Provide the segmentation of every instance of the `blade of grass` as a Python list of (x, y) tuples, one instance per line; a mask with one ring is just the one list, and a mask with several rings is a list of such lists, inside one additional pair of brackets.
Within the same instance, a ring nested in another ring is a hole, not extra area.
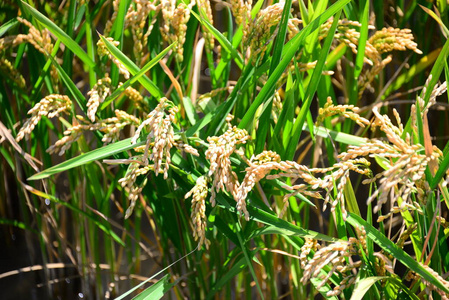
[(102, 104), (100, 108), (101, 111), (105, 108), (125, 90), (125, 89), (133, 84), (138, 81), (147, 72), (153, 68), (164, 56), (168, 54), (168, 53), (175, 45), (175, 43), (172, 43), (144, 66), (144, 67), (133, 76), (124, 83), (118, 88), (109, 96), (108, 96)]
[[(134, 76), (139, 73), (140, 70), (138, 66), (133, 62), (114, 45), (105, 38), (100, 34), (100, 38), (104, 43), (113, 56), (120, 61), (129, 72)], [(137, 79), (151, 94), (153, 96), (158, 99), (164, 97), (163, 93), (157, 86), (157, 85), (146, 76), (143, 75)]]
[(55, 166), (49, 168), (28, 178), (28, 180), (34, 180), (43, 179), (55, 174), (98, 160), (108, 157), (112, 155), (126, 151), (134, 148), (144, 144), (146, 141), (140, 141), (135, 144), (131, 144), (131, 138), (123, 140), (97, 149), (70, 159), (59, 164)]
[(247, 208), (250, 215), (253, 220), (269, 225), (272, 225), (276, 227), (286, 235), (295, 235), (299, 236), (303, 238), (310, 238), (324, 241), (333, 242), (337, 241), (337, 239), (328, 236), (311, 230), (308, 230), (292, 224), (275, 216), (257, 208), (249, 206)]
[(15, 220), (11, 220), (0, 217), (0, 224), (5, 225), (13, 226), (21, 229), (30, 231), (36, 234), (39, 234), (39, 231), (36, 230), (22, 222)]
[(77, 88), (75, 84), (67, 74), (63, 68), (59, 65), (54, 57), (50, 56), (48, 56), (52, 63), (56, 68), (62, 80), (65, 84), (67, 88), (70, 92), (72, 96), (76, 101), (81, 109), (85, 112), (87, 111), (87, 103), (86, 99), (79, 89)]
[(7, 31), (11, 29), (19, 23), (17, 20), (17, 19), (14, 18), (6, 22), (2, 25), (0, 27), (0, 37), (4, 35)]
[(134, 287), (115, 299), (115, 300), (119, 300), (123, 299), (135, 291), (139, 289), (145, 285), (147, 283), (160, 274), (164, 272), (182, 260), (189, 256), (197, 250), (197, 248), (195, 248), (195, 249), (180, 258), (163, 269), (159, 271), (149, 278), (141, 283)]
[[(83, 3), (86, 8), (85, 15), (85, 21), (84, 23), (86, 27), (85, 36), (86, 42), (87, 54), (94, 63), (95, 63), (95, 47), (93, 39), (92, 26), (92, 20), (89, 9), (87, 3)], [(88, 72), (89, 76), (89, 81), (91, 88), (95, 85), (97, 81), (96, 76), (96, 72), (92, 69), (94, 68), (89, 68)]]
[(171, 283), (170, 282), (170, 274), (167, 274), (151, 286), (140, 293), (140, 294), (133, 298), (133, 300), (156, 300), (160, 299), (174, 286), (182, 279), (178, 278), (175, 282)]
[(210, 32), (217, 40), (223, 48), (225, 50), (229, 53), (231, 54), (232, 58), (234, 58), (235, 62), (240, 69), (243, 69), (243, 63), (244, 65), (243, 59), (237, 51), (232, 45), (227, 38), (214, 27), (210, 24), (206, 18), (201, 18), (197, 13), (192, 10), (190, 12), (194, 15), (203, 26), (207, 28)]
[(216, 293), (220, 291), (225, 284), (231, 280), (238, 274), (243, 271), (246, 266), (246, 262), (245, 257), (241, 257), (238, 261), (235, 262), (230, 270), (225, 274), (218, 279), (212, 287), (207, 295), (206, 300), (208, 300), (213, 299)]
[(354, 290), (350, 300), (362, 300), (365, 296), (368, 291), (375, 283), (379, 281), (388, 279), (390, 277), (386, 276), (372, 276), (374, 277), (370, 277), (364, 278), (356, 282)]
[[(110, 33), (114, 40), (119, 42), (118, 49), (122, 50), (123, 44), (123, 38), (125, 19), (128, 9), (132, 1), (130, 0), (124, 0), (119, 2), (119, 6), (115, 20)], [(112, 84), (117, 85), (119, 80), (119, 75), (118, 68), (114, 63), (111, 67), (111, 76)]]
[(421, 8), (422, 9), (428, 14), (439, 24), (444, 36), (447, 38), (449, 37), (449, 31), (448, 29), (440, 18), (431, 10), (419, 4), (418, 4)]
[(25, 2), (21, 1), (24, 9), (29, 13), (38, 21), (43, 25), (53, 34), (68, 48), (86, 64), (90, 68), (96, 68), (95, 63), (87, 54), (81, 47), (78, 43), (77, 43), (55, 24), (49, 19)]

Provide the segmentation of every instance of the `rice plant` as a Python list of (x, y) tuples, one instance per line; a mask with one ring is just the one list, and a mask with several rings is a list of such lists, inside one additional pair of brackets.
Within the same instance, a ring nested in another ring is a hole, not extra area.
[[(245, 1), (119, 0), (108, 1), (6, 1), (0, 5), (0, 159), (2, 166), (0, 219), (2, 238), (10, 262), (0, 273), (1, 292), (13, 296), (11, 285), (33, 281), (30, 287), (13, 297), (125, 299), (134, 296), (138, 299), (315, 299), (445, 299), (449, 297), (448, 205), (449, 159), (447, 112), (448, 4), (444, 1)], [(24, 255), (12, 256), (21, 242)]]

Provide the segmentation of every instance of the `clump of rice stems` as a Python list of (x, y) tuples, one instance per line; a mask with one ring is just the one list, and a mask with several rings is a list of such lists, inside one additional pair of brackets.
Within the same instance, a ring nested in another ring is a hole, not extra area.
[[(327, 192), (324, 198), (324, 203), (323, 210), (327, 209), (327, 204), (331, 203), (331, 211), (334, 211), (337, 205), (340, 204), (343, 218), (346, 218), (347, 214), (345, 207), (343, 193), (343, 189), (348, 179), (349, 179), (350, 171), (353, 171), (363, 175), (369, 175), (371, 172), (369, 168), (370, 164), (366, 159), (362, 158), (339, 162), (328, 168), (309, 168), (303, 165), (300, 165), (295, 162), (289, 161), (281, 162), (279, 166), (280, 166), (281, 173), (267, 176), (267, 179), (272, 179), (286, 177), (292, 178), (294, 180), (301, 179), (304, 183), (294, 185), (290, 187), (286, 185), (284, 188), (292, 191), (292, 192), (284, 196), (284, 203), (288, 203), (287, 201), (288, 197), (294, 196), (299, 193), (308, 195), (319, 199), (319, 194), (309, 191), (312, 190), (323, 189)], [(331, 193), (336, 185), (337, 196), (332, 200)], [(315, 176), (324, 173), (329, 173), (321, 178)]]
[[(51, 41), (50, 33), (46, 28), (40, 31), (36, 28), (27, 20), (19, 17), (17, 20), (28, 27), (29, 31), (27, 35), (19, 35), (18, 37), (31, 44), (40, 52), (46, 56), (47, 54), (51, 53), (53, 49), (53, 45)], [(18, 43), (18, 41), (15, 42)]]
[(351, 146), (347, 153), (343, 153), (338, 157), (343, 160), (364, 156), (377, 156), (385, 160), (386, 164), (390, 159), (395, 163), (390, 165), (388, 169), (378, 174), (371, 179), (364, 180), (364, 183), (370, 183), (380, 179), (380, 185), (376, 191), (369, 197), (368, 203), (370, 203), (379, 196), (373, 212), (377, 212), (384, 203), (389, 199), (393, 205), (399, 197), (406, 203), (410, 194), (418, 188), (422, 188), (424, 172), (430, 159), (424, 154), (419, 154), (423, 147), (419, 144), (413, 144), (409, 135), (403, 140), (401, 136), (403, 132), (402, 126), (396, 127), (386, 115), (381, 115), (375, 107), (373, 110), (375, 116), (375, 120), (372, 125), (381, 129), (387, 136), (389, 143), (381, 140), (374, 140), (361, 146)]
[(366, 70), (360, 78), (358, 83), (359, 87), (359, 98), (363, 93), (363, 92), (386, 65), (392, 60), (391, 54), (384, 59), (382, 59), (382, 54), (394, 51), (405, 51), (408, 49), (413, 51), (418, 54), (423, 54), (417, 47), (417, 44), (413, 41), (414, 39), (410, 29), (402, 29), (389, 27), (375, 32), (366, 43), (365, 56), (369, 59), (366, 61), (374, 66), (370, 69)]
[(276, 164), (281, 161), (280, 156), (274, 152), (270, 151), (264, 151), (258, 155), (253, 157), (248, 161), (249, 167), (246, 168), (246, 173), (241, 185), (240, 185), (235, 199), (237, 203), (237, 210), (243, 214), (248, 221), (249, 215), (246, 206), (246, 201), (247, 195), (252, 189), (255, 185), (258, 182), (268, 174), (272, 170), (276, 168)]
[(255, 59), (259, 57), (263, 57), (268, 45), (269, 41), (276, 35), (276, 31), (272, 34), (270, 31), (272, 27), (277, 26), (281, 19), (284, 3), (277, 3), (267, 7), (259, 12), (256, 18), (249, 28), (249, 32), (251, 33), (249, 38), (250, 48), (252, 51), (251, 56), (253, 60), (253, 64)]
[[(235, 152), (237, 145), (246, 143), (249, 137), (245, 130), (241, 130), (228, 124), (228, 130), (222, 135), (218, 137), (208, 137), (209, 146), (206, 152), (206, 157), (210, 162), (208, 177), (213, 177), (210, 201), (214, 206), (217, 191), (227, 191), (235, 198), (237, 210), (248, 220), (250, 216), (246, 208), (247, 195), (260, 180), (266, 177), (270, 179), (289, 177), (294, 181), (301, 180), (292, 186), (285, 185), (284, 189), (292, 191), (284, 196), (284, 203), (288, 203), (287, 198), (300, 194), (316, 198), (322, 198), (317, 189), (323, 189), (327, 191), (324, 200), (324, 210), (329, 202), (333, 211), (339, 202), (345, 217), (346, 212), (343, 200), (343, 188), (346, 183), (351, 170), (366, 175), (370, 174), (369, 163), (366, 159), (361, 158), (345, 161), (328, 168), (309, 168), (292, 161), (281, 161), (279, 155), (272, 151), (264, 151), (248, 160), (242, 156), (249, 166), (245, 170), (245, 176), (241, 184), (231, 166), (230, 156)], [(369, 122), (351, 111), (351, 117), (358, 120), (362, 126)], [(334, 188), (336, 181), (338, 193), (335, 200), (331, 200), (331, 192)], [(269, 175), (271, 171), (281, 171), (281, 173)], [(315, 175), (331, 173), (319, 178)], [(285, 205), (281, 215), (288, 206)], [(201, 181), (201, 189), (205, 182)], [(232, 119), (228, 117), (228, 122)]]
[(179, 3), (176, 7), (176, 0), (162, 0), (161, 3), (161, 8), (163, 19), (163, 26), (160, 27), (162, 38), (170, 44), (177, 41), (176, 48), (176, 58), (178, 62), (182, 62), (184, 58), (183, 53), (184, 51), (183, 46), (185, 42), (185, 37), (187, 29), (187, 25), (186, 25), (190, 18), (190, 9), (195, 5), (195, 1), (190, 1), (187, 5), (183, 2)]
[(71, 110), (72, 106), (72, 102), (67, 95), (63, 95), (53, 94), (45, 97), (32, 108), (27, 112), (32, 116), (26, 120), (16, 137), (16, 141), (20, 141), (25, 137), (27, 140), (33, 129), (43, 116), (50, 118), (57, 116), (61, 113), (66, 113)]
[[(246, 206), (247, 195), (262, 178), (272, 179), (290, 177), (294, 185), (284, 187), (292, 192), (284, 196), (284, 203), (290, 197), (298, 194), (302, 194), (310, 197), (321, 198), (318, 189), (325, 189), (323, 210), (330, 203), (332, 212), (339, 203), (344, 219), (347, 215), (343, 192), (351, 171), (364, 175), (371, 176), (370, 164), (366, 158), (376, 156), (386, 160), (394, 162), (389, 168), (370, 179), (365, 180), (364, 183), (370, 183), (379, 180), (379, 188), (368, 198), (368, 204), (378, 197), (374, 212), (378, 211), (382, 205), (390, 198), (393, 208), (391, 213), (407, 210), (420, 210), (420, 204), (411, 201), (410, 194), (418, 191), (418, 199), (422, 197), (422, 191), (425, 187), (424, 172), (430, 160), (438, 160), (442, 153), (435, 147), (431, 157), (422, 152), (423, 146), (413, 142), (407, 134), (403, 139), (404, 131), (399, 115), (394, 111), (398, 126), (394, 125), (387, 115), (381, 115), (375, 107), (373, 111), (375, 118), (371, 126), (378, 128), (386, 134), (388, 141), (373, 139), (360, 146), (350, 146), (347, 152), (338, 155), (339, 162), (328, 168), (309, 168), (291, 161), (281, 161), (279, 156), (271, 151), (265, 151), (246, 161), (249, 166), (245, 169), (245, 176), (241, 184), (237, 181), (237, 176), (232, 170), (229, 156), (234, 152), (237, 139), (233, 136), (234, 132), (231, 128), (221, 137), (208, 138), (209, 144), (206, 156), (211, 162), (208, 176), (214, 175), (211, 191), (211, 203), (214, 204), (215, 193), (221, 190), (230, 192), (236, 201), (238, 211), (248, 220), (249, 216)], [(321, 122), (327, 117), (338, 115), (354, 120), (361, 126), (370, 125), (369, 121), (357, 114), (358, 108), (348, 105), (334, 105), (329, 97), (326, 106), (321, 109), (317, 122)], [(429, 103), (434, 103), (436, 96), (440, 95), (445, 91), (446, 85), (444, 84), (435, 88)], [(336, 190), (335, 198), (331, 197), (331, 191)], [(246, 133), (242, 132), (241, 137), (246, 140)], [(393, 205), (401, 199), (400, 206)], [(384, 220), (388, 216), (380, 217), (378, 221)], [(423, 106), (421, 111), (426, 113), (427, 109)], [(281, 171), (271, 175), (271, 171)], [(416, 130), (416, 123), (411, 124)], [(418, 103), (422, 102), (419, 97)]]
[[(99, 131), (105, 133), (101, 141), (106, 144), (118, 140), (120, 132), (125, 126), (130, 125), (140, 126), (140, 119), (121, 110), (115, 110), (115, 117), (99, 120), (94, 123), (88, 122), (83, 116), (76, 115), (76, 124), (64, 131), (64, 137), (59, 140), (47, 149), (50, 154), (55, 153), (63, 155), (67, 149), (82, 136), (84, 131)], [(54, 94), (47, 96), (34, 106), (28, 113), (32, 115), (24, 124), (17, 135), (16, 140), (19, 141), (25, 137), (27, 139), (36, 125), (44, 115), (50, 118), (57, 116), (61, 113), (68, 113), (72, 108), (72, 102), (67, 96)], [(107, 76), (102, 80), (100, 80), (88, 94), (91, 96), (88, 102), (88, 118), (93, 122), (95, 121), (95, 112), (99, 105), (110, 92), (110, 80)]]
[(419, 54), (423, 53), (417, 48), (417, 44), (413, 41), (414, 39), (410, 29), (403, 29), (388, 27), (375, 32), (369, 39), (369, 43), (376, 49), (379, 54), (382, 54), (387, 52), (391, 52), (395, 50), (401, 51), (405, 51), (407, 48)]
[[(345, 208), (343, 200), (343, 188), (348, 179), (350, 170), (358, 173), (366, 175), (370, 174), (369, 163), (366, 159), (356, 159), (336, 164), (329, 168), (309, 168), (292, 161), (280, 161), (279, 155), (272, 151), (265, 151), (247, 161), (249, 166), (245, 170), (246, 174), (241, 184), (240, 184), (234, 171), (232, 171), (231, 164), (229, 157), (235, 150), (235, 145), (249, 138), (241, 133), (240, 139), (236, 139), (234, 130), (231, 127), (224, 135), (214, 138), (215, 144), (210, 143), (205, 156), (211, 161), (211, 165), (208, 176), (213, 176), (213, 180), (210, 200), (212, 205), (215, 205), (215, 195), (219, 190), (231, 192), (236, 202), (237, 209), (248, 221), (250, 216), (246, 208), (247, 195), (262, 178), (273, 179), (289, 177), (294, 181), (299, 180), (303, 181), (292, 186), (284, 185), (283, 188), (292, 191), (284, 196), (284, 203), (288, 204), (287, 198), (300, 194), (316, 198), (321, 198), (320, 193), (316, 190), (321, 189), (326, 190), (326, 195), (324, 199), (325, 204), (323, 209), (325, 210), (328, 203), (331, 203), (331, 208), (333, 212), (337, 204), (340, 203), (344, 216), (347, 214)], [(335, 200), (331, 200), (331, 194), (337, 181), (338, 181), (337, 188), (338, 192)], [(331, 172), (322, 178), (316, 177), (316, 174), (326, 173)], [(268, 175), (272, 170), (282, 171), (281, 173)], [(287, 207), (286, 204), (281, 214), (281, 216)]]
[(195, 186), (185, 195), (185, 199), (186, 199), (192, 196), (191, 213), (191, 218), (193, 230), (193, 234), (195, 241), (199, 240), (199, 247), (205, 245), (207, 249), (210, 243), (205, 236), (205, 234), (207, 219), (205, 212), (206, 212), (206, 206), (205, 202), (208, 195), (208, 182), (209, 180), (206, 176), (202, 176), (197, 179)]
[[(316, 278), (321, 281), (316, 287), (318, 290), (325, 285), (331, 283), (330, 278), (336, 273), (340, 275), (341, 279), (338, 284), (334, 284), (333, 290), (326, 293), (328, 297), (340, 295), (344, 289), (354, 284), (357, 277), (357, 274), (363, 265), (363, 260), (358, 260), (362, 253), (367, 254), (367, 236), (364, 227), (355, 227), (357, 238), (351, 237), (346, 241), (338, 241), (325, 246), (321, 245), (314, 239), (306, 238), (305, 242), (301, 249), (300, 257), (301, 267), (304, 271), (301, 281), (304, 285), (312, 278)], [(332, 268), (327, 271), (326, 268)], [(322, 271), (326, 270), (327, 274)]]
[(99, 106), (111, 93), (111, 80), (108, 74), (105, 74), (105, 78), (99, 79), (92, 89), (87, 93), (90, 96), (87, 105), (88, 108), (87, 113), (88, 118), (94, 123), (96, 118), (95, 115), (97, 110)]
[[(412, 109), (411, 107), (412, 112), (412, 116), (416, 116), (416, 105), (418, 105), (421, 113), (420, 118), (421, 116), (422, 120), (427, 113), (429, 108), (434, 105), (436, 104), (436, 97), (437, 97), (443, 94), (447, 91), (447, 84), (448, 83), (444, 82), (442, 84), (438, 84), (433, 88), (429, 99), (427, 103), (426, 103), (422, 97), (418, 95), (417, 98), (416, 104), (412, 105)], [(423, 89), (422, 94), (425, 95), (429, 84), (432, 79), (432, 78), (431, 74), (428, 79), (427, 79)], [(413, 121), (416, 127), (416, 119), (415, 119), (411, 121)], [(413, 113), (414, 111), (415, 113), (414, 115)]]
[[(359, 29), (362, 26), (360, 22), (344, 19), (338, 20), (337, 30), (334, 36), (335, 39), (348, 45), (355, 54), (357, 53), (358, 49), (358, 42), (360, 38), (360, 34)], [(332, 18), (321, 26), (321, 30), (319, 35), (319, 39), (324, 39), (328, 34), (332, 24), (333, 20)], [(369, 61), (369, 57), (365, 57), (365, 62), (372, 65), (372, 62)], [(369, 30), (374, 30), (375, 26), (369, 25)], [(368, 52), (366, 50), (366, 56), (369, 56)]]
[[(327, 284), (334, 285), (332, 291), (327, 292), (326, 296), (338, 296), (348, 287), (354, 284), (359, 272), (365, 263), (363, 259), (359, 259), (368, 254), (367, 243), (367, 237), (365, 229), (362, 225), (361, 227), (355, 227), (357, 238), (351, 237), (346, 241), (337, 241), (326, 246), (320, 245), (317, 240), (306, 238), (305, 242), (301, 249), (300, 257), (301, 267), (304, 271), (301, 281), (304, 285), (313, 278), (319, 279), (319, 282), (315, 288), (319, 289)], [(376, 259), (369, 262), (376, 271), (376, 276), (385, 276), (387, 272), (391, 274), (395, 275), (393, 264), (394, 256), (386, 255), (382, 251), (373, 253)], [(431, 291), (435, 291), (445, 299), (449, 296), (415, 273), (408, 271), (406, 278), (410, 279), (421, 280), (426, 286), (428, 295)], [(405, 242), (416, 229), (418, 224), (414, 224), (402, 233), (398, 240), (397, 245), (402, 248)], [(427, 265), (420, 263), (420, 265), (435, 276), (442, 283), (449, 288), (449, 282)], [(329, 279), (336, 273), (340, 276), (340, 281), (336, 284)]]
[(109, 36), (111, 32), (112, 28), (113, 25), (118, 15), (120, 0), (113, 0), (112, 3), (112, 11), (113, 11), (112, 15), (107, 21), (105, 25), (104, 32), (103, 32), (105, 36)]
[[(256, 59), (263, 58), (269, 44), (275, 37), (277, 33), (277, 27), (281, 19), (284, 7), (284, 3), (277, 3), (267, 7), (259, 12), (248, 28), (248, 35), (244, 35), (243, 42), (246, 46), (248, 44), (251, 51), (250, 56), (254, 65)], [(288, 32), (288, 39), (291, 38), (299, 31), (296, 26), (302, 22), (296, 18), (289, 18), (287, 26)]]
[[(116, 65), (119, 70), (119, 73), (123, 75), (125, 79), (129, 79), (130, 75), (129, 71), (127, 69), (121, 62), (110, 53), (102, 39), (99, 39), (97, 43), (97, 52), (100, 57), (105, 56), (106, 56)], [(113, 44), (113, 45), (118, 47), (119, 43), (118, 41), (114, 41), (112, 37), (106, 37), (106, 41), (107, 40)]]

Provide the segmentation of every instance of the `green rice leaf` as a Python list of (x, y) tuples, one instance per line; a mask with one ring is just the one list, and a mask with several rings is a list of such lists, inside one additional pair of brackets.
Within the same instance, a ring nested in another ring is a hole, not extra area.
[(235, 277), (238, 274), (243, 271), (246, 267), (246, 262), (245, 257), (241, 257), (240, 259), (233, 264), (232, 268), (230, 268), (228, 272), (222, 276), (221, 275), (212, 287), (206, 297), (206, 300), (208, 300), (213, 299), (216, 293), (220, 291), (222, 287)]
[(39, 232), (31, 227), (22, 222), (15, 220), (6, 219), (1, 217), (0, 218), (0, 224), (5, 225), (13, 226), (24, 230), (28, 230), (34, 233), (39, 234)]
[(7, 31), (16, 26), (19, 22), (18, 23), (17, 19), (12, 19), (6, 22), (2, 25), (0, 27), (0, 37), (4, 35)]
[(130, 78), (118, 88), (109, 96), (108, 96), (102, 104), (100, 108), (101, 111), (105, 108), (122, 93), (125, 89), (141, 79), (141, 77), (145, 75), (145, 73), (152, 69), (161, 59), (165, 57), (168, 53), (176, 44), (172, 43), (160, 53), (150, 61), (141, 69), (133, 76)]
[(140, 293), (140, 294), (133, 298), (133, 300), (157, 300), (162, 298), (167, 292), (181, 280), (180, 278), (175, 281), (176, 282), (171, 283), (170, 280), (170, 274), (167, 274), (151, 286)]
[(28, 180), (34, 180), (43, 179), (55, 174), (92, 162), (98, 160), (108, 157), (121, 152), (129, 150), (144, 144), (146, 141), (141, 141), (131, 145), (131, 141), (132, 137), (94, 150), (76, 157), (72, 158), (57, 165), (49, 168), (28, 178)]
[(68, 48), (77, 56), (90, 68), (95, 68), (95, 63), (87, 54), (81, 47), (80, 45), (71, 38), (62, 30), (55, 24), (53, 22), (27, 3), (21, 1), (24, 9), (29, 13), (39, 22), (53, 34)]
[[(135, 76), (135, 75), (139, 74), (140, 68), (133, 62), (114, 45), (101, 35), (100, 34), (100, 39), (103, 41), (107, 48), (115, 58), (119, 60), (120, 63), (124, 65), (124, 66), (131, 74)], [(156, 97), (158, 99), (164, 97), (163, 92), (158, 88), (154, 82), (149, 79), (146, 75), (142, 75), (137, 78), (138, 81), (150, 92), (152, 96)]]
[(192, 10), (191, 9), (191, 13), (197, 18), (200, 23), (208, 29), (217, 40), (223, 48), (224, 49), (231, 54), (232, 58), (234, 58), (237, 65), (240, 69), (243, 69), (243, 59), (237, 51), (232, 45), (227, 38), (214, 27), (210, 24), (210, 23), (206, 18), (202, 18), (196, 13)]
[(363, 300), (365, 295), (371, 287), (378, 281), (384, 280), (390, 278), (386, 276), (372, 276), (374, 277), (369, 277), (361, 279), (362, 280), (357, 281), (352, 295), (350, 299), (351, 300)]

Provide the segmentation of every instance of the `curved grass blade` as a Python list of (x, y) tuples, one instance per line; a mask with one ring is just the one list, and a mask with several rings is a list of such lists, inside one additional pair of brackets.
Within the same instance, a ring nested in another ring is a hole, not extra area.
[(86, 64), (90, 68), (96, 68), (95, 63), (79, 45), (62, 30), (55, 24), (49, 19), (25, 2), (21, 1), (24, 9), (29, 13), (38, 21), (43, 25), (53, 34), (68, 48)]
[[(366, 143), (367, 143), (367, 139), (353, 135), (342, 132), (327, 129), (327, 128), (319, 126), (320, 127), (315, 127), (313, 128), (314, 132), (315, 135), (320, 136), (324, 138), (329, 138), (329, 136), (333, 140), (340, 143), (356, 146), (360, 146)], [(309, 129), (307, 125), (303, 125), (303, 129), (308, 131)]]
[(77, 88), (75, 84), (68, 75), (65, 71), (62, 66), (59, 65), (54, 57), (50, 56), (48, 56), (49, 60), (51, 60), (52, 64), (54, 65), (63, 81), (73, 97), (76, 101), (81, 109), (85, 112), (87, 111), (87, 103), (86, 99), (79, 89)]
[(241, 257), (238, 261), (235, 262), (233, 266), (225, 275), (220, 277), (220, 279), (216, 281), (214, 285), (209, 292), (209, 293), (206, 298), (206, 300), (208, 300), (213, 299), (216, 293), (219, 292), (224, 285), (231, 280), (238, 274), (246, 267), (246, 262), (245, 257)]
[(193, 253), (198, 249), (198, 247), (196, 248), (187, 254), (177, 260), (168, 266), (158, 272), (146, 280), (134, 287), (129, 290), (120, 296), (116, 298), (115, 299), (115, 300), (119, 300), (123, 299), (129, 295), (136, 290), (140, 288), (157, 276), (165, 271), (171, 267), (187, 257)]
[(170, 280), (170, 274), (167, 274), (151, 286), (145, 290), (135, 297), (134, 296), (133, 300), (156, 300), (160, 299), (174, 286), (180, 281), (180, 278), (175, 281), (176, 282), (170, 283), (169, 278)]
[(141, 79), (141, 77), (159, 62), (175, 45), (175, 43), (172, 43), (160, 53), (150, 61), (139, 71), (118, 88), (109, 96), (108, 96), (102, 104), (100, 108), (101, 111), (105, 108), (115, 99), (128, 87)]
[(391, 281), (389, 282), (398, 287), (405, 293), (409, 296), (409, 299), (417, 300), (420, 298), (412, 292), (404, 285), (403, 285), (401, 281), (394, 277), (382, 276), (374, 276), (370, 277), (364, 278), (357, 282), (353, 291), (353, 295), (351, 296), (350, 300), (363, 300), (366, 293), (372, 285), (374, 285), (377, 281), (384, 280)]
[(437, 278), (414, 259), (390, 240), (386, 236), (382, 234), (376, 229), (360, 217), (354, 214), (350, 213), (346, 221), (353, 226), (363, 226), (365, 229), (368, 237), (379, 246), (387, 253), (391, 255), (411, 270), (416, 273), (429, 282), (446, 293), (449, 293), (449, 289)]
[(223, 48), (224, 49), (231, 54), (232, 57), (234, 58), (237, 65), (240, 69), (243, 69), (243, 59), (232, 45), (227, 38), (208, 22), (206, 18), (202, 18), (196, 13), (192, 10), (191, 9), (191, 13), (197, 18), (199, 22), (209, 30), (217, 40)]
[(390, 278), (386, 276), (373, 276), (371, 277), (364, 278), (357, 282), (354, 289), (353, 293), (350, 299), (351, 300), (362, 300), (370, 288), (378, 281), (379, 281)]
[(24, 223), (16, 220), (11, 220), (3, 218), (0, 217), (0, 224), (3, 225), (7, 225), (16, 227), (24, 230), (28, 230), (34, 233), (39, 234), (39, 231), (36, 230), (30, 227)]
[(28, 178), (28, 180), (34, 180), (43, 179), (60, 172), (68, 170), (94, 161), (99, 160), (124, 151), (129, 150), (144, 144), (146, 141), (140, 141), (135, 144), (131, 144), (131, 138), (130, 138), (99, 148), (89, 152), (70, 159), (55, 166), (49, 168)]
[(27, 190), (36, 195), (42, 198), (51, 200), (52, 201), (64, 206), (81, 215), (82, 215), (87, 218), (91, 221), (94, 222), (97, 227), (104, 232), (118, 243), (124, 247), (126, 247), (124, 243), (116, 233), (112, 230), (108, 228), (103, 224), (100, 222), (95, 218), (73, 205), (67, 202), (61, 200), (51, 195), (49, 195), (32, 187), (28, 185), (24, 184), (24, 186)]
[[(101, 35), (99, 35), (101, 40), (103, 41), (106, 47), (114, 57), (120, 61), (120, 63), (124, 65), (127, 70), (134, 76), (139, 73), (140, 69), (137, 65), (133, 62), (122, 52), (115, 46), (105, 38)], [(154, 82), (149, 79), (145, 74), (141, 76), (136, 79), (151, 93), (151, 95), (159, 99), (160, 98), (165, 97), (163, 93), (157, 86)]]
[(18, 24), (18, 22), (16, 18), (12, 19), (0, 26), (0, 37), (2, 36), (9, 30)]
[(299, 227), (279, 218), (276, 216), (257, 208), (250, 206), (247, 207), (251, 219), (265, 224), (274, 226), (283, 234), (288, 236), (293, 235), (299, 236), (305, 238), (317, 239), (318, 240), (330, 242), (334, 242), (338, 241), (338, 239), (310, 230)]
[[(448, 38), (449, 34), (449, 30), (448, 29), (443, 22), (439, 16), (437, 16), (437, 14), (430, 9), (427, 8), (419, 4), (418, 4), (421, 8), (422, 9), (428, 14), (439, 24), (445, 38)], [(442, 0), (441, 2), (443, 2)]]

